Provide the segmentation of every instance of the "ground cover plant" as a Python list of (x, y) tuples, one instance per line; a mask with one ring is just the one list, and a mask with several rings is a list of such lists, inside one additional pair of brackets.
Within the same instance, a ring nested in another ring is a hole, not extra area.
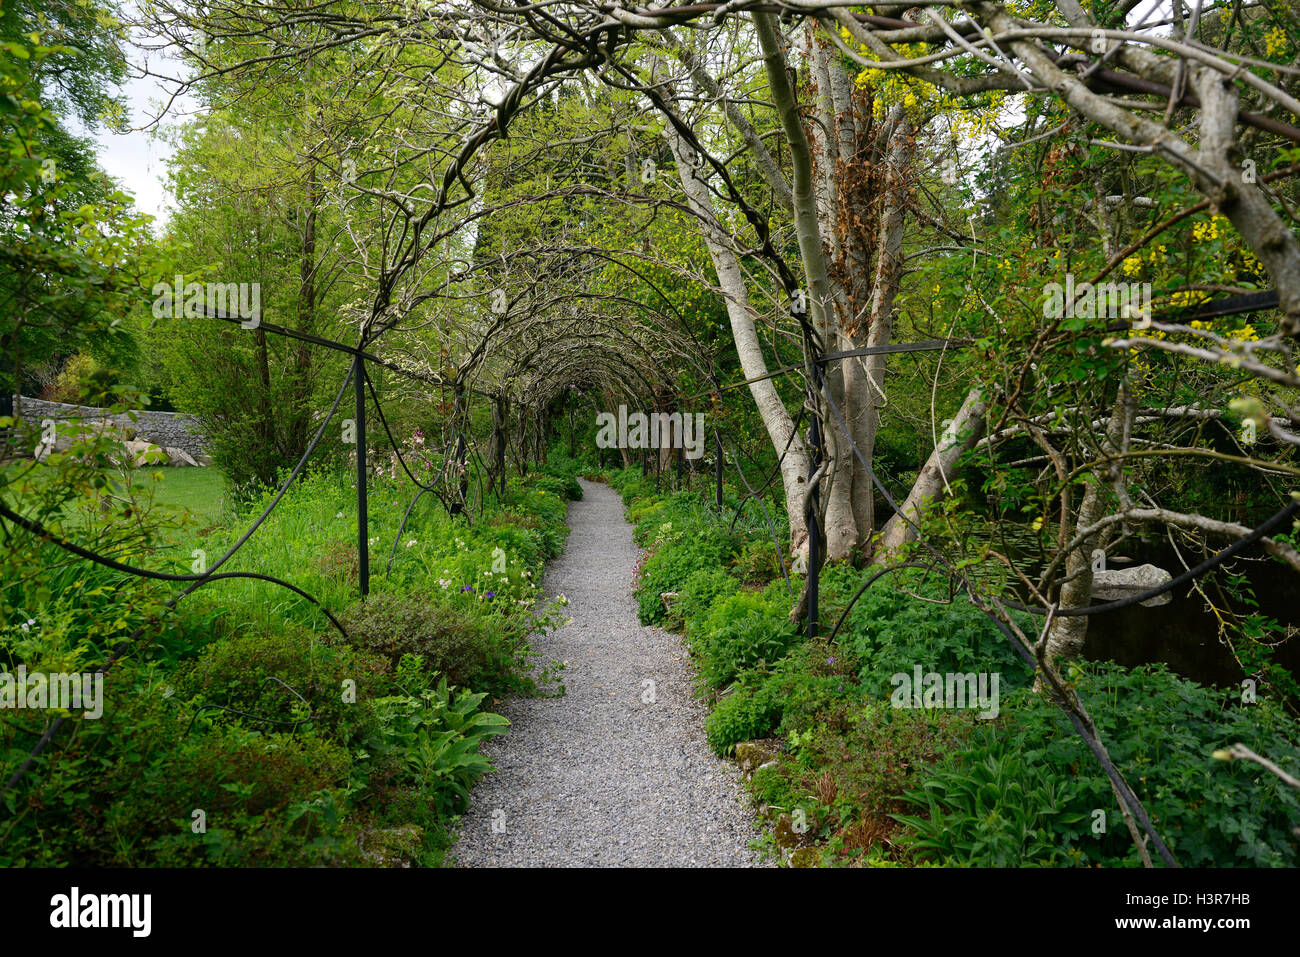
[[(319, 470), (293, 486), (261, 532), (240, 552), (241, 568), (291, 580), (335, 612), (348, 635), (339, 634), (311, 602), (263, 582), (238, 580), (212, 584), (167, 614), (159, 607), (171, 586), (61, 560), (55, 546), (28, 538), (11, 558), (39, 571), (5, 589), (6, 607), (19, 622), (0, 636), (4, 670), (73, 671), (96, 667), (136, 629), (158, 616), (157, 634), (133, 644), (106, 675), (101, 721), (81, 719), (58, 750), (41, 754), (21, 787), (7, 793), (0, 854), (7, 865), (197, 866), (437, 865), (449, 841), (448, 827), (465, 808), (470, 787), (491, 765), (477, 753), (482, 740), (509, 730), (490, 702), (508, 694), (563, 694), (558, 670), (531, 651), (531, 640), (563, 620), (562, 600), (543, 599), (538, 581), (563, 540), (565, 474), (514, 481), (503, 501), (471, 524), (430, 500), (409, 515), (389, 571), (381, 542), (392, 543), (404, 510), (391, 507), (373, 511), (372, 594), (359, 598), (350, 475)], [(226, 521), (209, 525), (210, 512), (185, 510), (154, 538), (146, 504), (133, 553), (137, 563), (188, 568), (195, 550), (218, 554), (263, 507), (260, 496), (230, 510)], [(17, 768), (45, 725), (18, 713), (0, 732), (6, 767)], [(209, 505), (207, 484), (167, 477), (160, 480), (177, 506)], [(399, 495), (398, 481), (376, 477), (371, 494)]]
[[(732, 515), (684, 492), (661, 494), (634, 469), (611, 474), (638, 526), (636, 534), (661, 560), (643, 565), (638, 590), (678, 590), (677, 616), (654, 616), (684, 630), (711, 713), (706, 723), (709, 744), (721, 755), (740, 758), (755, 805), (770, 820), (773, 855), (799, 866), (1141, 866), (1107, 780), (1060, 710), (1033, 688), (1033, 673), (984, 614), (931, 573), (908, 569), (862, 594), (833, 640), (808, 640), (788, 619), (790, 600), (779, 574), (758, 582), (745, 559), (766, 541), (756, 526), (732, 534), (729, 562), (697, 564), (700, 545), (723, 536)], [(1238, 740), (1291, 766), (1300, 761), (1300, 729), (1293, 714), (1275, 701), (1242, 703), (1240, 691), (1204, 687), (1157, 665), (1131, 668), (1102, 662), (1079, 665), (1072, 675), (1094, 721), (1182, 863), (1197, 866), (1296, 866), (1297, 844), (1292, 828), (1300, 812), (1296, 791), (1257, 767), (1215, 760), (1213, 752)], [(997, 672), (1002, 695), (998, 715), (986, 721), (969, 710), (896, 708), (892, 676), (911, 673), (918, 663), (930, 672)], [(822, 574), (826, 620), (834, 623), (865, 576), (844, 564)]]

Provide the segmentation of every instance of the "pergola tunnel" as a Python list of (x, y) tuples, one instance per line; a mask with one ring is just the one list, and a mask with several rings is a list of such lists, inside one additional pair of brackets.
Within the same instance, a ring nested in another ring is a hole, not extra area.
[[(383, 4), (87, 0), (79, 5), (20, 3), (0, 15), (1, 166), (0, 519), (5, 544), (0, 603), (0, 862), (90, 866), (456, 864), (633, 864), (692, 865), (1295, 866), (1300, 815), (1300, 462), (1300, 195), (1300, 15), (1286, 3), (1213, 1), (863, 4), (829, 0)], [(166, 142), (163, 204), (151, 217), (107, 143)], [(678, 814), (699, 850), (657, 847), (655, 830)], [(589, 807), (634, 823), (569, 833)], [(123, 86), (129, 78), (160, 95), (147, 107)], [(660, 777), (625, 768), (643, 752)]]

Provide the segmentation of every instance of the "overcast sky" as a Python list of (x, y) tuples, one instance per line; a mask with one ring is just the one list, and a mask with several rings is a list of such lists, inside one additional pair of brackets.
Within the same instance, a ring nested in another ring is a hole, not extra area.
[[(135, 197), (137, 209), (157, 217), (156, 227), (165, 224), (170, 215), (173, 199), (163, 185), (168, 159), (173, 152), (170, 146), (151, 131), (140, 129), (158, 115), (162, 103), (168, 100), (168, 87), (154, 77), (129, 79), (121, 88), (128, 111), (128, 125), (136, 129), (126, 133), (116, 133), (102, 127), (93, 137), (97, 143), (100, 166)], [(152, 72), (179, 75), (184, 68), (163, 50), (145, 51), (137, 47), (127, 51), (132, 64), (131, 73), (141, 73), (140, 64), (146, 63)], [(171, 103), (165, 124), (170, 126), (185, 119), (194, 109), (194, 102), (186, 97)], [(80, 125), (73, 120), (69, 125), (75, 129)]]
[[(168, 144), (153, 137), (149, 132), (136, 130), (122, 135), (102, 128), (97, 136), (100, 163), (104, 170), (119, 181), (126, 190), (135, 196), (137, 208), (158, 218), (160, 226), (168, 218), (172, 201), (162, 182), (166, 167), (165, 162), (171, 151)], [(124, 88), (133, 124), (143, 123), (145, 117), (153, 114), (147, 108), (150, 100), (158, 98), (160, 92), (150, 80), (130, 81)]]

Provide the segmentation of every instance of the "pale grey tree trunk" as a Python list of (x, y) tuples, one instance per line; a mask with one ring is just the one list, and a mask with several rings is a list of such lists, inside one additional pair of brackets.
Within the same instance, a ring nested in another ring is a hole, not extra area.
[(807, 489), (808, 455), (801, 437), (795, 433), (793, 420), (768, 374), (768, 369), (754, 321), (755, 316), (740, 263), (716, 217), (707, 187), (697, 174), (690, 160), (690, 149), (670, 122), (666, 125), (665, 136), (676, 160), (675, 166), (690, 208), (697, 218), (724, 297), (733, 338), (743, 374), (749, 382), (750, 392), (777, 456), (785, 454), (781, 461), (780, 471), (786, 498), (791, 547), (794, 552), (807, 552), (807, 527), (802, 508)]
[[(820, 349), (831, 352), (838, 343), (835, 301), (819, 220), (818, 195), (812, 151), (800, 114), (796, 94), (791, 84), (785, 47), (775, 16), (765, 13), (754, 13), (769, 90), (791, 153), (792, 178), (791, 187), (795, 227), (808, 296), (810, 321)], [(848, 559), (857, 543), (858, 535), (852, 509), (851, 466), (845, 453), (847, 445), (826, 405), (822, 405), (824, 452), (828, 476), (823, 501), (825, 509), (826, 554), (829, 559)], [(838, 368), (827, 369), (826, 388), (840, 410), (844, 408), (844, 377)]]
[(961, 456), (982, 437), (986, 424), (987, 405), (983, 389), (977, 386), (971, 389), (958, 412), (942, 435), (920, 472), (908, 496), (900, 505), (900, 512), (891, 517), (883, 529), (875, 557), (877, 563), (886, 564), (894, 551), (916, 538), (913, 522), (918, 524), (925, 512), (946, 490), (948, 480)]

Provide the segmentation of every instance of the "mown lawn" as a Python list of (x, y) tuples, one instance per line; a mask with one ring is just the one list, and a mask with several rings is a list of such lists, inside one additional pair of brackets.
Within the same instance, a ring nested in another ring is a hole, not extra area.
[[(221, 470), (211, 467), (154, 467), (123, 472), (110, 469), (111, 494), (122, 496), (129, 494), (141, 502), (151, 502), (153, 507), (164, 509), (183, 524), (206, 528), (218, 524), (225, 515), (227, 506), (227, 482)], [(44, 467), (28, 461), (8, 463), (0, 471), (0, 485), (19, 479), (20, 485), (13, 490), (18, 493), (23, 482), (42, 482)], [(77, 528), (85, 519), (83, 511), (75, 507), (65, 510), (65, 528)]]
[(179, 510), (188, 510), (194, 517), (205, 525), (214, 523), (222, 516), (226, 503), (227, 482), (222, 472), (214, 467), (154, 469), (163, 477), (154, 485), (154, 500), (156, 504)]

